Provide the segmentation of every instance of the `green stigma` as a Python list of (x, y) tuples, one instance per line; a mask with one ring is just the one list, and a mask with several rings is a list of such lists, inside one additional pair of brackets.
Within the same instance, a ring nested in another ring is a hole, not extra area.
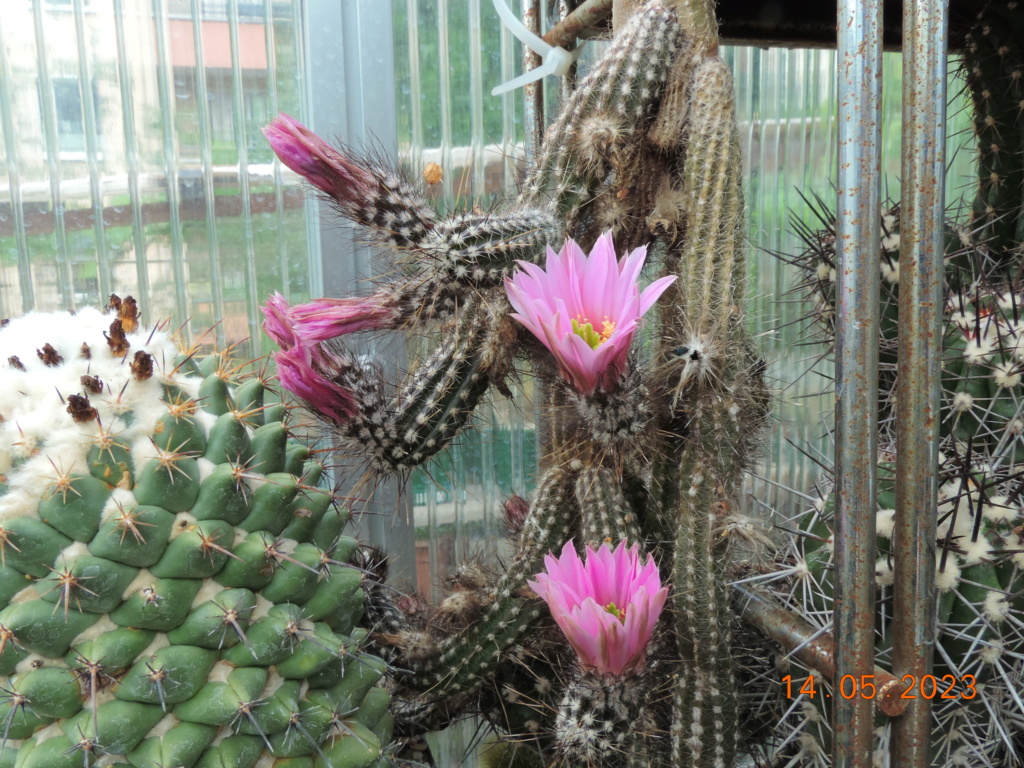
[(581, 337), (588, 345), (592, 349), (596, 349), (610, 337), (616, 325), (606, 319), (603, 324), (601, 333), (595, 330), (592, 323), (583, 321), (582, 318), (571, 319), (572, 328), (575, 334)]
[(625, 609), (619, 609), (613, 601), (607, 605), (603, 607), (606, 611), (614, 616), (624, 623), (625, 619)]

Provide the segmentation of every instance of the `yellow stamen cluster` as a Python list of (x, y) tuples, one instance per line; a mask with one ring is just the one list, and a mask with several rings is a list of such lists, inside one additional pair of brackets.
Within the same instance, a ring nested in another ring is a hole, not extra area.
[(603, 607), (606, 611), (614, 616), (624, 623), (626, 614), (625, 608), (621, 609), (616, 606), (614, 601)]
[(616, 328), (615, 323), (605, 318), (602, 324), (600, 332), (596, 331), (592, 323), (584, 320), (581, 316), (571, 320), (573, 331), (585, 341), (592, 349), (596, 349), (610, 338)]

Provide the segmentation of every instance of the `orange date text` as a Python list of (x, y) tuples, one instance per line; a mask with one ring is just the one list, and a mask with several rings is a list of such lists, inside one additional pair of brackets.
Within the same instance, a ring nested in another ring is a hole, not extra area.
[[(969, 700), (977, 697), (976, 678), (967, 673), (959, 678), (951, 674), (938, 676), (929, 674), (918, 677), (909, 673), (900, 679), (903, 689), (898, 699), (960, 699)], [(823, 686), (819, 689), (814, 674), (802, 679), (787, 675), (780, 680), (787, 698), (792, 698), (796, 695), (804, 695), (811, 699), (817, 697), (830, 698), (834, 695), (847, 700), (856, 698), (873, 699), (879, 691), (873, 674), (857, 676), (845, 675), (841, 677), (835, 690), (831, 691)]]

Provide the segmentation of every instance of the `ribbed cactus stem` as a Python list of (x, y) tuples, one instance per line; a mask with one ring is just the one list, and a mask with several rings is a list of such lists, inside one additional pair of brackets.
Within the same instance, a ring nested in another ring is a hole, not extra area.
[(643, 540), (636, 515), (623, 495), (621, 474), (609, 467), (599, 466), (588, 466), (581, 470), (575, 484), (575, 494), (580, 513), (583, 542), (596, 547), (606, 542), (615, 547), (621, 540), (634, 544)]
[(675, 559), (673, 573), (673, 596), (677, 618), (677, 641), (682, 662), (681, 674), (674, 686), (672, 736), (673, 757), (676, 764), (709, 768), (729, 768), (735, 752), (736, 702), (730, 643), (731, 611), (725, 550), (720, 531), (721, 518), (730, 501), (722, 495), (721, 477), (700, 449), (687, 451), (681, 464), (679, 522), (675, 544)]
[(688, 227), (679, 260), (678, 304), (665, 318), (679, 372), (674, 401), (686, 409), (688, 422), (673, 498), (677, 517), (673, 573), (677, 641), (683, 664), (674, 686), (671, 734), (674, 764), (709, 768), (729, 768), (736, 752), (736, 698), (730, 640), (732, 615), (728, 585), (726, 542), (721, 533), (739, 487), (744, 437), (740, 421), (751, 407), (750, 392), (737, 392), (750, 365), (738, 299), (743, 290), (744, 264), (742, 248), (743, 200), (740, 186), (741, 170), (733, 104), (731, 75), (723, 60), (709, 57), (696, 66), (688, 111), (687, 152), (681, 187)]
[(484, 615), (461, 633), (442, 642), (440, 657), (421, 674), (405, 682), (412, 688), (443, 690), (446, 695), (453, 695), (474, 687), (493, 671), (499, 657), (527, 628), (541, 613), (543, 604), (528, 599), (521, 593), (527, 581), (540, 571), (544, 556), (569, 539), (571, 527), (578, 513), (572, 495), (576, 475), (572, 470), (556, 467), (547, 471), (538, 484), (534, 500), (525, 520), (516, 552), (504, 575), (495, 588)]
[(745, 264), (743, 253), (743, 202), (740, 178), (741, 160), (735, 122), (732, 77), (727, 65), (717, 57), (703, 60), (695, 72), (689, 112), (689, 140), (683, 179), (688, 229), (679, 264), (679, 310), (698, 337), (712, 341), (724, 341), (724, 325), (736, 326), (739, 310), (736, 301), (742, 295)]
[(674, 14), (659, 2), (650, 2), (634, 15), (613, 42), (611, 48), (575, 91), (569, 102), (546, 133), (544, 144), (527, 179), (521, 199), (532, 204), (550, 194), (556, 210), (569, 218), (570, 229), (584, 207), (593, 201), (596, 189), (602, 184), (619, 155), (636, 140), (637, 134), (653, 114), (673, 61), (673, 55), (679, 43), (679, 28)]
[(705, 50), (713, 53), (717, 50), (718, 42), (718, 26), (715, 11), (716, 4), (715, 0), (666, 0), (666, 3), (674, 8), (679, 17), (680, 25), (694, 36), (695, 43)]

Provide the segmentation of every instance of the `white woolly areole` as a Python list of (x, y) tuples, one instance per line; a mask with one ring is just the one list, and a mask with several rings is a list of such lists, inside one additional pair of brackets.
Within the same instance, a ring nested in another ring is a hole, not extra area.
[[(900, 279), (900, 266), (898, 261), (894, 259), (890, 260), (883, 259), (880, 263), (880, 269), (883, 279), (888, 282), (894, 284), (898, 284)], [(895, 235), (896, 243), (896, 248), (886, 250), (898, 250), (899, 235)]]
[(1005, 388), (1012, 388), (1018, 386), (1022, 379), (1019, 364), (1009, 361), (1005, 361), (994, 366), (993, 371), (994, 378), (998, 386)]
[(952, 403), (952, 410), (959, 413), (964, 413), (968, 412), (973, 408), (974, 400), (973, 396), (966, 392), (957, 392), (954, 396)]
[(194, 609), (217, 597), (224, 589), (221, 585), (212, 580), (207, 579), (203, 581), (202, 585), (193, 600), (192, 607)]
[(876, 583), (880, 586), (891, 586), (894, 579), (894, 575), (892, 565), (888, 558), (883, 557), (877, 560), (875, 566)]
[(964, 349), (963, 356), (964, 360), (969, 364), (979, 364), (987, 361), (994, 353), (996, 346), (995, 341), (984, 336), (970, 339), (966, 344)]
[(1012, 523), (1017, 519), (1021, 511), (1019, 507), (1008, 501), (1007, 497), (1002, 495), (996, 495), (989, 498), (981, 507), (984, 518), (996, 524), (1003, 523)]
[[(888, 252), (898, 252), (900, 248), (900, 233), (893, 233), (883, 237), (881, 243), (884, 250)], [(896, 277), (897, 278), (891, 282), (898, 282), (899, 271), (898, 264), (894, 259), (893, 264)]]
[(152, 587), (157, 579), (146, 569), (140, 569), (139, 571), (125, 589), (122, 595), (122, 602), (126, 602), (129, 598), (145, 589)]
[(1004, 652), (1004, 643), (1000, 640), (996, 639), (991, 641), (980, 649), (979, 655), (984, 664), (993, 665), (999, 662), (1003, 656)]
[(946, 557), (945, 567), (942, 566), (942, 553), (940, 550), (937, 555), (936, 587), (941, 592), (947, 592), (959, 583), (961, 574), (961, 570), (954, 557)]
[(965, 309), (954, 311), (949, 317), (949, 322), (956, 325), (960, 330), (965, 332), (970, 331), (974, 328), (976, 316), (972, 311)]
[(981, 534), (977, 540), (972, 540), (966, 537), (958, 542), (959, 546), (964, 552), (961, 556), (964, 566), (976, 565), (988, 559), (992, 550), (990, 542)]
[(148, 734), (148, 738), (161, 738), (167, 734), (172, 728), (178, 725), (181, 721), (172, 714), (167, 714), (164, 718), (160, 720)]
[(132, 491), (124, 488), (114, 488), (111, 494), (107, 499), (104, 506), (101, 517), (101, 523), (108, 523), (120, 519), (123, 512), (129, 512), (135, 509), (138, 504)]
[[(9, 491), (0, 500), (0, 524), (11, 517), (35, 514), (38, 504), (60, 474), (87, 474), (86, 455), (99, 436), (101, 427), (119, 443), (131, 445), (140, 437), (150, 435), (156, 422), (167, 410), (161, 399), (161, 381), (169, 381), (198, 393), (199, 379), (191, 382), (170, 372), (178, 350), (168, 334), (143, 327), (126, 337), (131, 345), (127, 358), (112, 355), (104, 336), (116, 316), (85, 307), (75, 314), (34, 312), (11, 320), (0, 331), (0, 448), (0, 471), (8, 475)], [(104, 384), (103, 393), (89, 395), (90, 405), (98, 411), (100, 420), (77, 424), (67, 412), (66, 397), (83, 393), (81, 378), (88, 375), (98, 377)], [(146, 350), (153, 358), (155, 373), (149, 380), (137, 381), (128, 366), (136, 351)], [(49, 343), (64, 360), (53, 367), (45, 365), (36, 352)], [(6, 362), (14, 355), (25, 368), (24, 372)], [(89, 360), (81, 356), (82, 343), (87, 343), (92, 353)], [(117, 417), (131, 410), (132, 424)]]
[(817, 264), (815, 272), (818, 280), (823, 283), (832, 281), (832, 276), (834, 272), (833, 268), (826, 261), (822, 261)]
[(84, 630), (75, 637), (69, 646), (75, 647), (81, 644), (95, 639), (107, 633), (119, 628), (108, 616), (104, 615), (94, 624)]
[(886, 539), (891, 539), (894, 529), (896, 513), (894, 509), (881, 509), (876, 514), (876, 535)]
[(999, 591), (991, 590), (987, 593), (983, 603), (982, 610), (985, 616), (993, 623), (1000, 623), (1006, 619), (1010, 614), (1011, 606), (1007, 595)]

